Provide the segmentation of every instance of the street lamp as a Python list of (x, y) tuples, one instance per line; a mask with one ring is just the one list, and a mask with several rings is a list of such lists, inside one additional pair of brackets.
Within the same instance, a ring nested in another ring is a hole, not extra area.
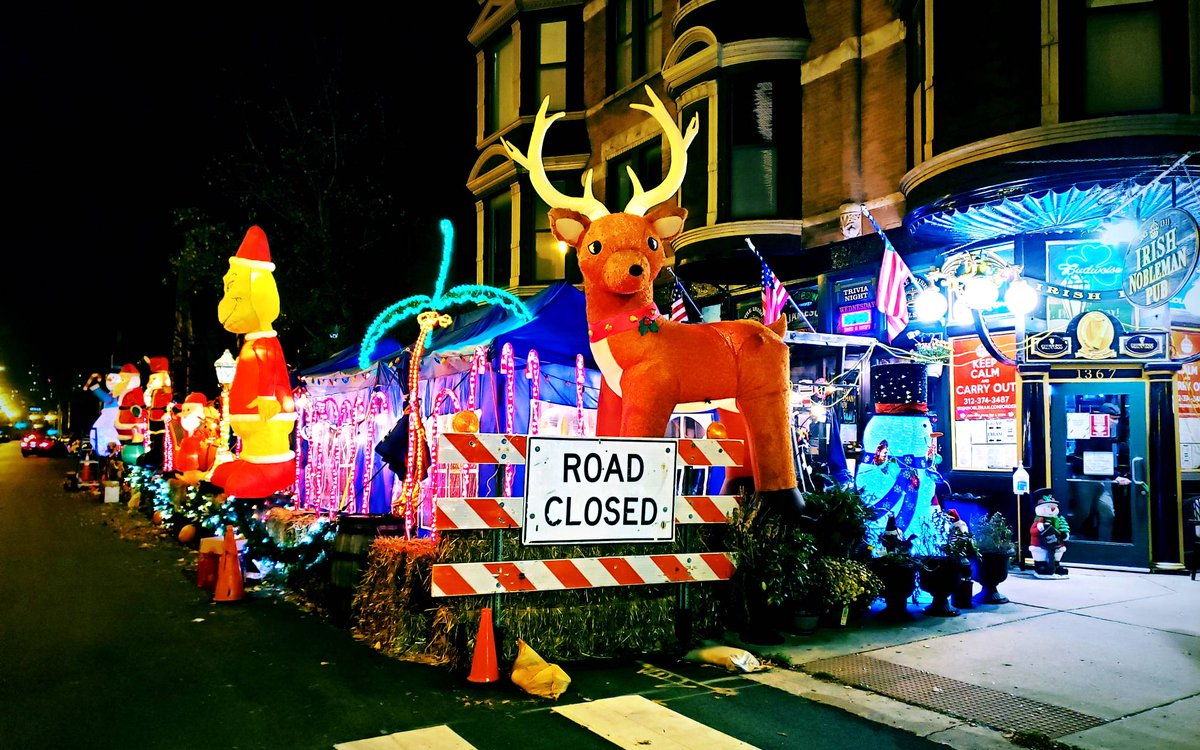
[(230, 437), (229, 430), (230, 425), (228, 400), (230, 387), (235, 377), (238, 362), (227, 348), (214, 364), (217, 379), (221, 389), (221, 419), (219, 431), (219, 440), (213, 467), (233, 459), (233, 455), (229, 448)]

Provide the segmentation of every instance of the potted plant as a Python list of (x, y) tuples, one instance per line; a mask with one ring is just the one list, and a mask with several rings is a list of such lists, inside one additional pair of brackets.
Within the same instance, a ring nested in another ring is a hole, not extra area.
[(852, 615), (868, 607), (881, 593), (882, 585), (879, 579), (864, 563), (854, 560), (832, 557), (820, 557), (813, 562), (810, 568), (812, 575), (811, 586), (820, 603), (822, 617), (834, 626), (845, 626)]
[(926, 341), (918, 341), (914, 346), (914, 361), (927, 364), (926, 373), (929, 377), (939, 377), (942, 373), (945, 363), (949, 361), (952, 354), (951, 344), (940, 336), (936, 336)]
[(885, 529), (880, 535), (878, 546), (882, 553), (871, 558), (869, 566), (880, 580), (885, 607), (880, 613), (881, 618), (889, 620), (904, 620), (912, 617), (907, 608), (908, 601), (917, 587), (917, 573), (920, 565), (912, 550), (915, 535), (911, 535), (906, 539), (901, 536), (894, 514), (889, 514)]
[(981, 516), (971, 528), (979, 554), (973, 564), (973, 577), (983, 588), (977, 599), (982, 604), (1003, 604), (1010, 601), (998, 592), (997, 586), (1007, 578), (1009, 566), (1016, 548), (1012, 529), (1003, 514), (998, 511), (989, 516)]
[(868, 557), (867, 540), (869, 525), (879, 517), (879, 511), (864, 501), (861, 492), (852, 485), (841, 485), (830, 477), (824, 476), (823, 488), (805, 493), (807, 521), (804, 528), (815, 540), (817, 556), (862, 559)]
[(923, 531), (924, 540), (923, 549), (935, 550), (921, 557), (919, 575), (919, 586), (934, 599), (925, 610), (926, 614), (944, 617), (959, 616), (960, 610), (951, 604), (950, 597), (960, 588), (962, 579), (970, 577), (970, 561), (975, 555), (975, 545), (968, 532), (964, 530), (965, 523), (938, 509), (925, 524)]
[(795, 617), (809, 593), (809, 565), (815, 554), (815, 545), (812, 537), (789, 524), (778, 514), (766, 511), (760, 503), (751, 503), (737, 510), (729, 521), (729, 546), (736, 559), (736, 569), (733, 580), (737, 604), (737, 617), (742, 639), (748, 643), (775, 644), (784, 642), (780, 630), (799, 632)]

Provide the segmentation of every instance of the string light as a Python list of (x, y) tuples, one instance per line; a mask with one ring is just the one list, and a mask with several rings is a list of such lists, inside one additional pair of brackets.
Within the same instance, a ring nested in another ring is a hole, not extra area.
[(540, 383), (541, 379), (539, 355), (535, 348), (528, 352), (525, 375), (530, 381), (529, 434), (536, 436), (538, 432), (540, 419)]
[[(432, 445), (431, 450), (432, 475), (431, 499), (435, 504), (437, 498), (442, 496), (440, 492), (444, 485), (443, 478), (446, 472), (441, 466), (439, 458), (438, 417), (445, 402), (449, 400), (455, 413), (461, 410), (461, 404), (458, 395), (451, 389), (443, 388), (435, 397), (431, 414), (430, 440)], [(436, 521), (436, 512), (430, 514), (429, 526), (432, 539), (435, 545), (439, 537)]]
[(584, 421), (584, 392), (585, 374), (584, 359), (582, 353), (576, 355), (576, 387), (577, 409), (577, 421), (576, 434), (581, 437), (585, 436)]
[[(515, 366), (513, 348), (511, 343), (505, 343), (502, 349), (500, 365), (500, 372), (505, 378), (505, 395), (506, 433), (510, 435), (515, 431)], [(504, 478), (504, 497), (512, 497), (512, 492), (515, 473), (515, 466), (511, 464), (506, 464)]]

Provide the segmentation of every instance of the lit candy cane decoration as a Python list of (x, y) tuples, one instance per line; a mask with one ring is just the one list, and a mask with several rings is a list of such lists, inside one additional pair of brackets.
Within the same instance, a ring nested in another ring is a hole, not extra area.
[(584, 394), (585, 372), (583, 354), (577, 354), (576, 361), (576, 384), (577, 406), (577, 435), (581, 437), (585, 436), (584, 421)]
[[(512, 343), (505, 343), (502, 349), (500, 365), (500, 371), (505, 377), (506, 434), (512, 434), (515, 427), (515, 364)], [(504, 486), (504, 497), (512, 497), (512, 492), (515, 474), (515, 466), (508, 463), (505, 467)]]
[[(409, 363), (409, 409), (410, 413), (406, 475), (400, 502), (404, 513), (406, 538), (411, 538), (421, 491), (421, 477), (424, 472), (424, 452), (416, 447), (427, 439), (421, 416), (420, 399), (420, 366), (430, 332), (436, 327), (448, 328), (452, 322), (451, 316), (432, 311), (419, 313), (417, 319), (420, 329)], [(393, 513), (397, 514), (397, 508), (393, 505)]]
[(538, 352), (532, 348), (527, 355), (526, 378), (530, 380), (530, 396), (529, 425), (528, 434), (537, 436), (540, 419), (540, 362)]
[(469, 383), (468, 402), (467, 408), (470, 410), (475, 410), (477, 401), (477, 384), (478, 378), (482, 371), (486, 366), (487, 356), (486, 347), (481, 345), (475, 347), (471, 362)]
[(165, 411), (163, 420), (164, 424), (163, 457), (163, 472), (170, 472), (174, 470), (174, 448), (173, 444), (171, 423), (172, 419), (171, 410), (178, 404), (171, 402)]
[[(433, 475), (434, 479), (430, 494), (435, 503), (443, 486), (444, 469), (440, 468), (439, 456), (438, 423), (437, 417), (446, 400), (450, 401), (455, 413), (461, 411), (461, 403), (457, 394), (452, 389), (443, 389), (436, 395), (431, 413), (430, 439), (432, 443), (431, 456), (431, 463), (434, 468)], [(432, 541), (436, 544), (439, 536), (436, 521), (436, 512), (429, 518)]]

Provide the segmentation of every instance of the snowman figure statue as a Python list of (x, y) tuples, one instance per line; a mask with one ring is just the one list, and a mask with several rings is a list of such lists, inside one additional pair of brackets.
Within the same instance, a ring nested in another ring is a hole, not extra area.
[(1034, 512), (1035, 517), (1030, 529), (1031, 544), (1029, 550), (1034, 563), (1034, 573), (1037, 578), (1046, 579), (1062, 579), (1068, 577), (1068, 570), (1061, 563), (1070, 534), (1068, 522), (1060, 514), (1059, 504), (1048, 489), (1041, 489), (1034, 493), (1033, 500), (1035, 504)]
[(871, 369), (871, 383), (874, 412), (864, 431), (863, 444), (867, 452), (856, 469), (855, 484), (865, 502), (876, 510), (874, 527), (869, 528), (868, 539), (878, 538), (892, 517), (901, 538), (914, 540), (913, 554), (917, 556), (936, 552), (923, 546), (925, 536), (922, 532), (933, 517), (936, 485), (943, 480), (936, 467), (941, 460), (928, 412), (926, 367), (922, 364), (897, 363), (876, 365)]

